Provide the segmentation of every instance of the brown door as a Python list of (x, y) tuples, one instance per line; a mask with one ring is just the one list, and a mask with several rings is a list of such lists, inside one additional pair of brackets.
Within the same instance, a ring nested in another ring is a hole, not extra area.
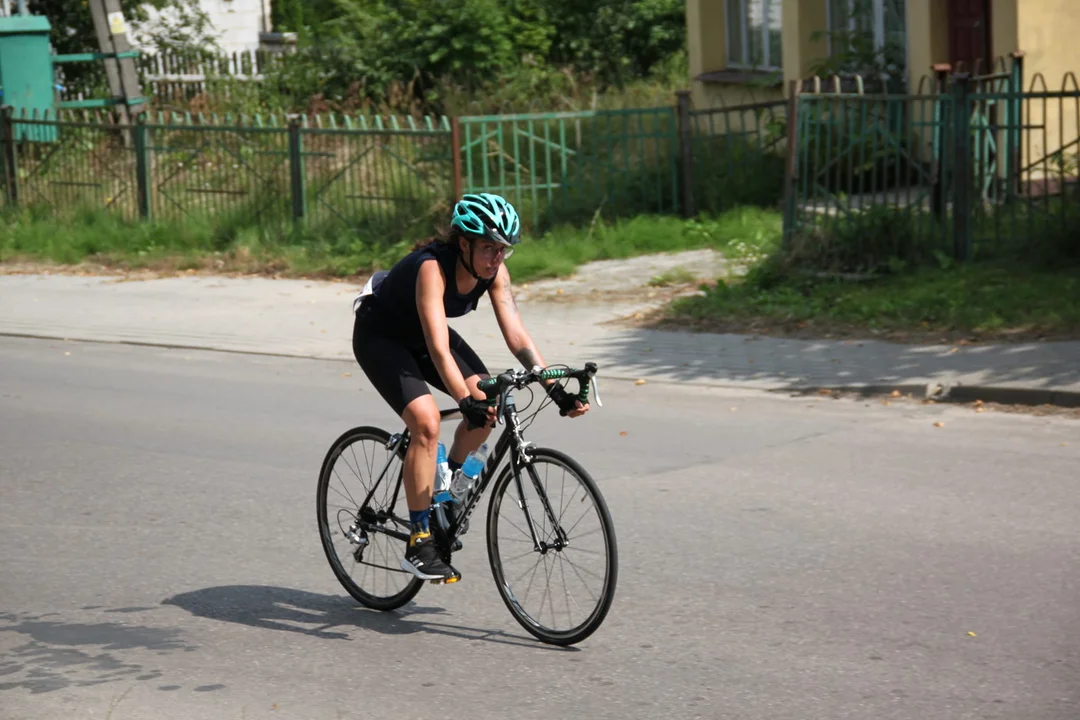
[(955, 71), (965, 72), (973, 74), (987, 74), (992, 66), (990, 36), (990, 0), (948, 0), (949, 51), (951, 63)]

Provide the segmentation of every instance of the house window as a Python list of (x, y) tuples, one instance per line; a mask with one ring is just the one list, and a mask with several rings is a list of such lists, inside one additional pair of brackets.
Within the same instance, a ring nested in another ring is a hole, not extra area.
[(727, 47), (727, 61), (729, 67), (743, 69), (778, 70), (782, 69), (782, 43), (781, 28), (782, 0), (725, 0)]
[(830, 55), (840, 51), (844, 48), (838, 46), (837, 38), (845, 38), (853, 39), (857, 37), (872, 39), (872, 50), (879, 54), (885, 53), (887, 57), (906, 50), (905, 0), (828, 0), (828, 23), (830, 31)]

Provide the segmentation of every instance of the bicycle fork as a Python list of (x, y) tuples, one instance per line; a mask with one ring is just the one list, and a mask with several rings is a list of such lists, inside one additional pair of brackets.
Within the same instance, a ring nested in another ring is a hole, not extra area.
[[(525, 463), (519, 461), (513, 464), (514, 480), (518, 493), (518, 505), (525, 515), (526, 523), (534, 544), (534, 550), (545, 556), (550, 550), (560, 551), (569, 545), (568, 538), (553, 510), (546, 491), (542, 486), (534, 468), (531, 462)], [(540, 499), (543, 509), (555, 533), (555, 542), (549, 543), (538, 538), (535, 525), (524, 490), (521, 468), (527, 472), (530, 480)]]

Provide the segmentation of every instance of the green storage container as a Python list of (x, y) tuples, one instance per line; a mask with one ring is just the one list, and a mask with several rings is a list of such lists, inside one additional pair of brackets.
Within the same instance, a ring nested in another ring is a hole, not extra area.
[(56, 126), (31, 125), (18, 122), (25, 112), (27, 117), (32, 117), (36, 110), (38, 118), (43, 118), (45, 111), (54, 109), (54, 88), (53, 67), (49, 41), (51, 27), (46, 17), (30, 15), (14, 15), (0, 18), (0, 105), (10, 105), (14, 110), (16, 138), (40, 141), (56, 141)]

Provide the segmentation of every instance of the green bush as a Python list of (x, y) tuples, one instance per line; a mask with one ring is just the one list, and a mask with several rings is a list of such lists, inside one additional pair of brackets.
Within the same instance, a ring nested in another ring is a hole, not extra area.
[(785, 160), (782, 154), (762, 147), (761, 143), (736, 135), (713, 135), (694, 139), (692, 187), (696, 212), (718, 213), (737, 206), (776, 207), (784, 196)]
[(908, 211), (885, 205), (873, 205), (864, 210), (852, 210), (822, 219), (810, 229), (792, 234), (785, 248), (752, 273), (752, 279), (763, 285), (770, 285), (782, 278), (797, 275), (876, 275), (900, 273), (937, 263), (941, 248), (935, 241), (933, 234), (920, 227), (914, 215)]

